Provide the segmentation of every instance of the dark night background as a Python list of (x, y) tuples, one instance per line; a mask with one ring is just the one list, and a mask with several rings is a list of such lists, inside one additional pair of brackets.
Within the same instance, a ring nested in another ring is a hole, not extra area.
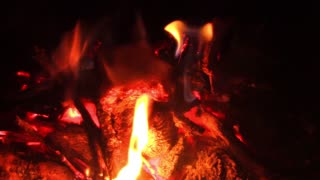
[[(89, 22), (97, 21), (104, 16), (113, 15), (119, 11), (124, 16), (135, 8), (141, 11), (151, 42), (156, 42), (166, 38), (162, 28), (174, 19), (183, 19), (193, 23), (202, 23), (215, 17), (219, 18), (224, 22), (231, 22), (229, 28), (222, 29), (225, 33), (224, 44), (221, 48), (222, 57), (221, 62), (217, 67), (218, 78), (221, 77), (220, 85), (235, 77), (243, 77), (263, 87), (270, 87), (272, 90), (246, 89), (242, 90), (240, 96), (231, 100), (231, 107), (230, 118), (236, 118), (245, 137), (249, 141), (258, 161), (268, 167), (276, 179), (282, 178), (289, 179), (312, 179), (320, 175), (316, 168), (316, 164), (320, 159), (318, 141), (319, 130), (317, 114), (318, 110), (318, 82), (319, 56), (316, 52), (318, 48), (317, 33), (316, 27), (318, 22), (313, 4), (301, 2), (277, 3), (272, 2), (259, 4), (252, 1), (243, 1), (236, 3), (229, 1), (202, 1), (178, 2), (176, 6), (163, 1), (129, 3), (125, 1), (118, 1), (111, 5), (107, 3), (87, 2), (50, 3), (43, 1), (25, 1), (17, 3), (13, 3), (3, 6), (6, 14), (2, 25), (3, 53), (1, 61), (2, 94), (4, 98), (11, 81), (10, 76), (17, 70), (23, 69), (30, 70), (35, 66), (31, 58), (34, 44), (49, 49), (54, 49), (59, 43), (62, 33), (73, 28), (77, 19)], [(0, 121), (4, 121), (5, 115), (8, 108), (4, 103), (1, 114)], [(240, 16), (230, 16), (226, 14), (243, 14)], [(6, 127), (5, 123), (1, 122), (1, 126)]]

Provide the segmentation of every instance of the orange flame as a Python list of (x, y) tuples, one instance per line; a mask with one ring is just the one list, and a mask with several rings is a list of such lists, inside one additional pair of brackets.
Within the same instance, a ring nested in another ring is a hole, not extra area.
[(194, 35), (198, 37), (200, 42), (205, 43), (211, 42), (214, 37), (214, 28), (213, 23), (207, 23), (201, 27), (190, 27), (186, 24), (183, 22), (179, 20), (175, 20), (177, 21), (174, 21), (165, 26), (164, 30), (171, 34), (173, 36), (177, 43), (177, 46), (175, 54), (176, 57), (180, 54), (183, 48), (183, 35), (186, 34), (190, 35), (190, 34)]
[(177, 43), (177, 47), (176, 49), (175, 56), (178, 56), (180, 54), (183, 44), (183, 34), (187, 28), (187, 27), (184, 22), (180, 21), (181, 20), (177, 20), (175, 21), (174, 21), (165, 26), (164, 30), (170, 33), (175, 39)]
[(201, 39), (202, 39), (207, 42), (209, 42), (213, 39), (214, 35), (213, 27), (214, 29), (214, 27), (212, 23), (208, 23), (206, 24), (203, 26), (202, 26), (200, 31)]
[(128, 162), (126, 166), (120, 170), (119, 174), (115, 180), (136, 180), (140, 173), (142, 167), (143, 159), (142, 154), (141, 156), (142, 151), (147, 144), (148, 142), (148, 115), (149, 97), (146, 95), (141, 95), (143, 96), (139, 97), (136, 103), (135, 108), (133, 123), (133, 128), (131, 136), (129, 149), (128, 152)]
[(80, 59), (87, 44), (85, 42), (81, 48), (81, 40), (80, 25), (78, 22), (77, 24), (74, 31), (73, 38), (72, 42), (71, 49), (69, 57), (70, 61), (69, 61), (71, 69), (73, 70), (76, 69)]
[(87, 47), (88, 41), (84, 39), (83, 40), (83, 35), (81, 32), (80, 23), (78, 22), (75, 27), (72, 33), (67, 33), (62, 40), (62, 41), (59, 47), (56, 51), (54, 55), (54, 59), (56, 67), (55, 66), (56, 70), (51, 68), (51, 73), (55, 74), (60, 72), (63, 71), (67, 71), (71, 70), (76, 76), (76, 72), (77, 72), (80, 59), (83, 55)]

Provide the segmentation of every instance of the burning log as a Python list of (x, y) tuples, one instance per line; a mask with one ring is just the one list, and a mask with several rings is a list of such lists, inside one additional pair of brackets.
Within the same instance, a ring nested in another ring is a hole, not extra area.
[[(229, 179), (244, 178), (248, 176), (248, 172), (239, 167), (237, 161), (229, 150), (229, 142), (221, 130), (217, 123), (217, 119), (207, 113), (201, 113), (198, 118), (189, 117), (190, 114), (195, 115), (193, 110), (185, 116), (181, 116), (182, 112), (175, 112), (167, 101), (158, 102), (166, 96), (160, 87), (150, 85), (149, 83), (140, 82), (130, 86), (111, 89), (101, 100), (98, 114), (103, 134), (108, 140), (106, 154), (110, 154), (111, 163), (109, 167), (112, 173), (112, 177), (115, 177), (121, 168), (125, 166), (126, 162), (133, 116), (134, 104), (137, 97), (143, 93), (148, 93), (153, 99), (158, 101), (154, 102), (152, 113), (149, 121), (150, 125), (149, 134), (149, 140), (147, 145), (143, 152), (143, 156), (154, 170), (150, 170), (146, 166), (145, 171), (149, 172), (159, 179), (167, 179), (171, 178), (180, 179), (199, 179), (203, 178), (210, 179)], [(204, 128), (205, 132), (200, 131)]]

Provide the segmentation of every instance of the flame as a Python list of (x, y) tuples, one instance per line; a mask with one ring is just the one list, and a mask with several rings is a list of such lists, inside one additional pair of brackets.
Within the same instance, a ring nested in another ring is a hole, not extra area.
[(214, 28), (212, 23), (208, 23), (204, 25), (203, 25), (200, 30), (200, 34), (202, 39), (207, 42), (209, 42), (213, 39), (214, 35), (214, 33), (213, 28)]
[(164, 30), (168, 32), (173, 36), (177, 43), (177, 47), (176, 49), (175, 56), (178, 56), (180, 54), (183, 44), (183, 33), (186, 31), (187, 27), (185, 23), (179, 20), (175, 20), (177, 21), (174, 21), (165, 26)]
[(80, 23), (78, 22), (72, 32), (73, 33), (67, 33), (62, 40), (62, 41), (59, 47), (55, 52), (53, 56), (55, 65), (55, 68), (50, 68), (51, 73), (56, 74), (60, 72), (67, 71), (71, 70), (74, 74), (76, 76), (79, 64), (79, 62), (81, 58), (84, 54), (87, 48), (88, 42), (88, 40), (84, 39), (83, 36), (84, 36), (80, 27)]
[(179, 20), (175, 20), (177, 21), (174, 21), (165, 26), (164, 30), (171, 34), (173, 36), (177, 43), (177, 46), (175, 54), (176, 57), (180, 54), (183, 49), (184, 44), (183, 40), (183, 36), (184, 34), (191, 35), (191, 34), (196, 35), (199, 39), (199, 41), (206, 42), (210, 42), (214, 37), (214, 28), (213, 23), (207, 23), (201, 27), (190, 27), (183, 22)]
[(149, 97), (146, 95), (141, 95), (143, 96), (139, 97), (136, 103), (135, 108), (133, 123), (133, 127), (130, 142), (128, 153), (128, 162), (126, 166), (120, 170), (119, 174), (115, 180), (136, 180), (140, 173), (142, 167), (143, 159), (142, 154), (141, 156), (142, 151), (147, 144), (148, 142), (148, 115)]

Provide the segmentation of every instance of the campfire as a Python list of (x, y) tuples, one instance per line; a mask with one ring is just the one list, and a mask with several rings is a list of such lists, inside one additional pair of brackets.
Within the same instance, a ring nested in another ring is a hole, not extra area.
[(134, 27), (133, 42), (125, 45), (113, 45), (109, 39), (110, 34), (105, 34), (106, 37), (94, 36), (97, 30), (85, 34), (79, 22), (71, 32), (65, 34), (60, 45), (55, 51), (49, 52), (36, 46), (34, 59), (42, 65), (43, 73), (34, 74), (30, 72), (20, 71), (16, 73), (19, 84), (19, 93), (22, 97), (42, 93), (48, 97), (52, 96), (57, 97), (53, 101), (42, 103), (24, 103), (16, 109), (16, 124), (20, 127), (16, 130), (0, 131), (0, 179), (67, 179), (144, 180), (185, 179), (189, 180), (206, 179), (236, 179), (261, 178), (265, 177), (264, 169), (253, 161), (245, 152), (246, 142), (239, 131), (240, 127), (234, 123), (233, 130), (224, 124), (225, 112), (212, 108), (211, 103), (228, 104), (228, 96), (216, 90), (214, 72), (212, 66), (212, 46), (215, 42), (215, 24), (210, 22), (194, 27), (183, 21), (176, 20), (161, 28), (167, 33), (167, 38), (161, 46), (154, 49), (148, 44), (142, 20), (139, 16)]

